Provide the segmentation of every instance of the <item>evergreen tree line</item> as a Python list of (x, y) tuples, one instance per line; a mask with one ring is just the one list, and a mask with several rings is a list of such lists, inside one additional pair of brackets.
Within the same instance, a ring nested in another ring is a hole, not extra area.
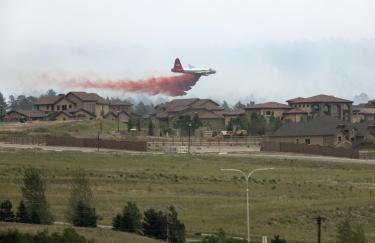
[[(178, 218), (177, 212), (173, 206), (168, 207), (166, 213), (151, 208), (145, 211), (143, 217), (135, 203), (128, 202), (122, 213), (113, 218), (113, 229), (116, 230), (132, 232), (149, 236), (159, 239), (164, 239), (168, 238), (171, 243), (181, 243), (185, 242), (185, 226)], [(49, 205), (45, 195), (46, 185), (39, 170), (31, 167), (23, 169), (23, 178), (20, 186), (22, 194), (22, 198), (14, 214), (12, 202), (7, 200), (0, 203), (0, 221), (39, 224), (52, 224), (54, 219), (49, 209)], [(97, 221), (101, 218), (96, 213), (93, 194), (90, 183), (85, 172), (79, 168), (72, 172), (72, 178), (70, 184), (70, 193), (65, 215), (68, 222), (75, 226), (84, 227), (97, 227)]]
[(166, 212), (156, 210), (152, 208), (149, 209), (144, 212), (142, 218), (142, 214), (135, 203), (129, 201), (124, 208), (121, 214), (116, 215), (113, 219), (113, 230), (123, 231), (141, 234), (159, 239), (164, 240), (168, 239), (168, 242), (175, 243), (185, 243), (185, 226), (178, 218), (177, 212), (173, 206), (168, 207)]

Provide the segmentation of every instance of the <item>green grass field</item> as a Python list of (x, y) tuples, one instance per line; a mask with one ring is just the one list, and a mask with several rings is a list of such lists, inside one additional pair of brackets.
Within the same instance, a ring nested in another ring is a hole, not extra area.
[(57, 221), (65, 221), (64, 212), (67, 204), (70, 174), (75, 168), (80, 167), (87, 171), (95, 192), (97, 213), (104, 218), (99, 224), (109, 225), (114, 215), (121, 211), (127, 201), (135, 201), (142, 210), (152, 207), (163, 210), (169, 205), (175, 206), (190, 236), (200, 232), (215, 232), (222, 227), (228, 234), (236, 236), (245, 236), (246, 229), (245, 198), (244, 182), (236, 173), (220, 172), (220, 168), (236, 168), (248, 171), (255, 168), (273, 166), (276, 170), (255, 173), (251, 185), (251, 233), (255, 236), (279, 234), (290, 242), (315, 242), (316, 226), (312, 218), (318, 214), (328, 217), (323, 228), (323, 242), (334, 242), (337, 223), (341, 221), (350, 207), (353, 221), (363, 223), (369, 242), (375, 242), (375, 176), (375, 166), (352, 164), (337, 164), (326, 162), (311, 162), (291, 160), (251, 159), (245, 157), (146, 155), (135, 155), (115, 153), (46, 152), (42, 151), (0, 150), (0, 200), (11, 199), (16, 205), (21, 197), (19, 184), (22, 167), (31, 166), (42, 169), (47, 181), (47, 197)]

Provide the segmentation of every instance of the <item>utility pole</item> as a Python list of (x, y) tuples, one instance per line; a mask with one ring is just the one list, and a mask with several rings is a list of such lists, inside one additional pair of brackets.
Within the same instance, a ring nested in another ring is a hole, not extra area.
[(322, 222), (326, 221), (325, 220), (325, 218), (320, 216), (319, 214), (318, 216), (314, 218), (316, 220), (317, 224), (317, 243), (321, 243), (321, 226)]

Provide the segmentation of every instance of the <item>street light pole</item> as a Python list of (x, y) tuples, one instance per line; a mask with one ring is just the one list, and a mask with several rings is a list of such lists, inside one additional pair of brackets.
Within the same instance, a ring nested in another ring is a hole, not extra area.
[(249, 200), (249, 179), (251, 178), (252, 174), (256, 172), (257, 171), (269, 170), (273, 170), (275, 168), (259, 168), (253, 170), (248, 174), (247, 174), (241, 170), (237, 169), (221, 169), (221, 171), (232, 171), (241, 173), (245, 178), (246, 182), (246, 198), (247, 216), (247, 242), (250, 243), (250, 219)]
[(190, 154), (191, 137), (190, 139), (191, 136), (191, 127), (192, 125), (189, 121), (188, 126), (188, 153)]
[(120, 125), (119, 127), (120, 119), (120, 113), (121, 112), (117, 111), (117, 129), (119, 133), (120, 131)]

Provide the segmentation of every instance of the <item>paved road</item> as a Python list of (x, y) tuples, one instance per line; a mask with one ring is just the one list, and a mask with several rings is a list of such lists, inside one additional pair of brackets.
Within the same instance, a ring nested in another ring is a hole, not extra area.
[[(299, 160), (313, 161), (324, 162), (349, 163), (360, 164), (364, 164), (375, 165), (375, 160), (355, 159), (323, 156), (302, 154), (285, 153), (263, 152), (252, 151), (250, 152), (230, 153), (226, 152), (214, 153), (223, 156), (230, 156), (252, 158), (279, 159), (278, 160), (292, 159)], [(40, 149), (48, 151), (75, 151), (86, 152), (90, 153), (97, 152), (96, 148), (71, 147), (53, 146), (31, 145), (10, 144), (0, 143), (0, 148), (6, 148), (29, 149)], [(143, 152), (122, 150), (106, 149), (100, 149), (100, 152), (115, 152), (137, 154), (164, 154), (161, 152)]]

